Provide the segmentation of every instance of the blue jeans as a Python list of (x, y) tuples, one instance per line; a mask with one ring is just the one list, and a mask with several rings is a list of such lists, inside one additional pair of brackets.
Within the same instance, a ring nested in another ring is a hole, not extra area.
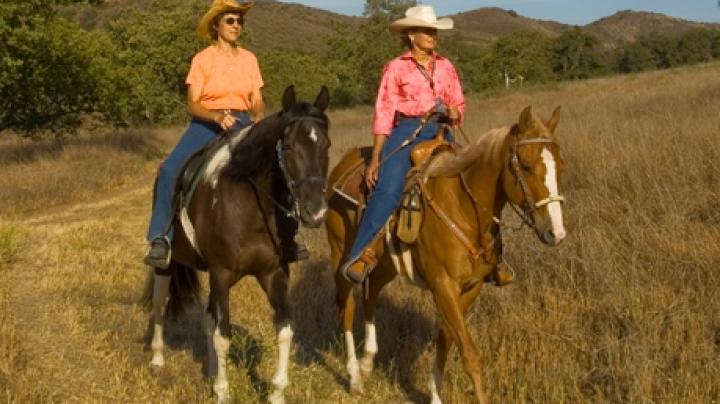
[[(401, 119), (393, 129), (382, 150), (380, 159), (382, 163), (379, 169), (378, 181), (374, 188), (360, 222), (356, 237), (348, 255), (347, 265), (357, 260), (362, 252), (379, 232), (386, 223), (388, 219), (399, 204), (404, 186), (405, 178), (411, 167), (410, 152), (415, 144), (432, 139), (437, 132), (438, 125), (435, 121), (427, 123), (412, 143), (396, 151), (396, 150), (420, 125), (420, 119)], [(448, 131), (444, 134), (447, 140), (452, 141), (452, 137)], [(388, 158), (391, 153), (395, 153)]]
[[(173, 197), (176, 180), (181, 169), (189, 157), (214, 140), (221, 131), (220, 126), (214, 123), (207, 122), (196, 119), (192, 119), (188, 128), (175, 147), (161, 165), (158, 174), (154, 205), (147, 235), (149, 241), (161, 236), (166, 236), (172, 240), (172, 229), (168, 224), (172, 219)], [(248, 114), (243, 112), (232, 113), (238, 119), (235, 124), (230, 130), (234, 131), (244, 128), (252, 123)], [(164, 234), (166, 226), (168, 226), (167, 234)]]

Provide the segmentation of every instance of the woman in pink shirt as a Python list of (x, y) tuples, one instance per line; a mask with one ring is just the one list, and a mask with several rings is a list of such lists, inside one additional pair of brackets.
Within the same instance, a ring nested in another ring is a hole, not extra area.
[[(376, 260), (370, 245), (397, 206), (401, 197), (405, 177), (411, 166), (410, 153), (414, 144), (432, 139), (437, 132), (438, 121), (430, 121), (423, 126), (420, 118), (433, 108), (438, 112), (444, 112), (454, 127), (460, 123), (465, 110), (465, 100), (457, 73), (452, 63), (437, 52), (438, 39), (437, 30), (442, 29), (453, 29), (453, 21), (448, 18), (437, 19), (433, 7), (425, 5), (408, 8), (406, 17), (393, 22), (390, 26), (391, 31), (399, 33), (408, 51), (387, 63), (384, 68), (376, 100), (373, 127), (374, 140), (371, 160), (365, 172), (365, 183), (373, 191), (358, 228), (358, 233), (341, 271), (350, 281), (361, 283)], [(421, 125), (421, 130), (409, 144), (402, 145)], [(445, 133), (446, 138), (452, 141), (450, 133)]]
[[(200, 37), (213, 40), (213, 44), (196, 54), (193, 58), (186, 82), (188, 86), (187, 106), (192, 119), (186, 132), (161, 166), (158, 175), (154, 205), (147, 236), (151, 246), (144, 260), (147, 265), (158, 268), (167, 268), (170, 260), (170, 247), (172, 236), (172, 200), (176, 179), (181, 168), (187, 159), (212, 141), (222, 132), (234, 132), (263, 118), (264, 106), (261, 90), (264, 84), (256, 57), (253, 53), (240, 47), (237, 42), (243, 30), (244, 16), (254, 3), (248, 2), (239, 3), (235, 0), (214, 0), (209, 9), (199, 21), (197, 32)], [(308, 251), (298, 251), (298, 246), (294, 244), (293, 237), (297, 229), (297, 223), (283, 223), (280, 232), (284, 249), (284, 255), (290, 261)]]

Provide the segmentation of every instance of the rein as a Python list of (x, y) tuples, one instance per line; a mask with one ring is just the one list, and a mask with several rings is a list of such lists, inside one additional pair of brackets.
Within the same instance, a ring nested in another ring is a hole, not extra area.
[[(418, 182), (424, 199), (431, 209), (452, 232), (455, 236), (469, 252), (469, 256), (472, 261), (476, 260), (482, 255), (488, 252), (496, 242), (500, 234), (500, 231), (494, 236), (491, 243), (487, 246), (476, 247), (475, 243), (473, 243), (471, 239), (444, 210), (440, 207), (424, 185), (424, 182), (421, 178)], [(480, 220), (480, 214), (477, 207), (479, 203), (472, 193), (463, 175), (458, 174), (463, 191), (467, 194), (472, 203), (478, 229), (481, 225)], [(500, 223), (497, 219), (493, 217), (493, 221)]]

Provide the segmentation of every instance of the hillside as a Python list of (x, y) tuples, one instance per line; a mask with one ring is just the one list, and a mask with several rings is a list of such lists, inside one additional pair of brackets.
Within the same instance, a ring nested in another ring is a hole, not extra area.
[[(247, 20), (247, 25), (253, 32), (253, 48), (262, 51), (273, 47), (315, 50), (324, 49), (327, 36), (334, 34), (333, 26), (337, 24), (357, 25), (362, 22), (364, 18), (348, 16), (294, 3), (287, 3), (270, 0), (258, 0)], [(525, 17), (513, 11), (494, 7), (485, 7), (452, 15), (459, 35), (476, 46), (485, 46), (502, 37), (521, 30), (529, 30), (538, 32), (549, 37), (555, 37), (571, 26), (562, 23)], [(581, 28), (597, 37), (604, 48), (615, 48), (619, 43), (635, 41), (641, 34), (654, 32), (668, 36), (676, 36), (695, 28), (720, 28), (720, 24), (713, 24), (693, 22), (656, 13), (630, 11), (626, 10), (598, 20)], [(87, 28), (101, 29), (121, 10), (131, 7), (146, 9), (152, 6), (154, 0), (107, 0), (99, 7), (74, 7), (65, 13)], [(176, 0), (182, 4), (202, 10), (204, 2), (200, 0)]]
[(685, 20), (668, 16), (660, 13), (640, 12), (625, 10), (607, 17), (602, 18), (584, 27), (584, 30), (595, 36), (603, 46), (611, 48), (623, 42), (633, 42), (643, 35), (655, 33), (670, 37), (679, 36), (693, 29), (701, 28), (720, 29), (720, 24), (702, 23)]
[(476, 45), (485, 46), (500, 38), (521, 30), (527, 30), (536, 31), (549, 37), (556, 37), (568, 26), (557, 22), (538, 20), (522, 16), (513, 11), (492, 7), (486, 7), (449, 16), (454, 20), (458, 33), (466, 40)]

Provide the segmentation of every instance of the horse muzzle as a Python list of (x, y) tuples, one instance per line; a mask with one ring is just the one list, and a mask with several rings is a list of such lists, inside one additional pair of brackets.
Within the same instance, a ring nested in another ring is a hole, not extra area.
[(299, 217), (302, 224), (306, 227), (311, 228), (315, 228), (319, 227), (324, 223), (326, 215), (328, 211), (327, 205), (324, 199), (325, 198), (321, 198), (319, 204), (311, 204), (314, 205), (320, 205), (312, 209), (309, 204), (302, 203), (300, 204), (299, 213)]

